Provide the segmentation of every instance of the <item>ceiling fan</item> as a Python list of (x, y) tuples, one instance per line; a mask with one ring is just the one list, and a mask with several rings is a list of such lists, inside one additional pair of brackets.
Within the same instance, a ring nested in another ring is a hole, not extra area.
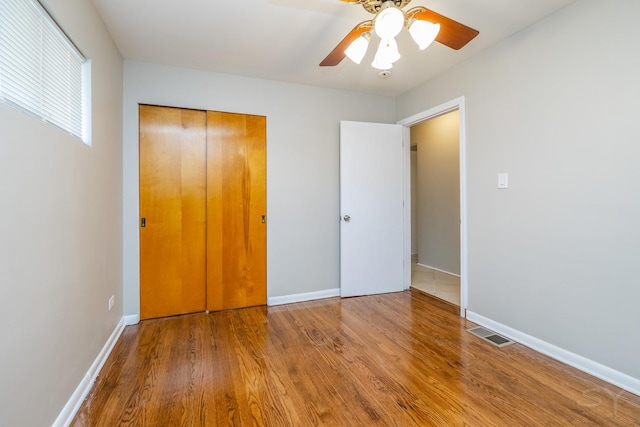
[(405, 11), (401, 10), (412, 0), (340, 0), (347, 3), (361, 4), (365, 10), (375, 15), (373, 19), (359, 23), (346, 36), (320, 64), (320, 66), (336, 66), (347, 56), (355, 62), (359, 64), (366, 52), (373, 31), (381, 40), (372, 67), (384, 70), (391, 68), (392, 64), (400, 57), (394, 37), (405, 27), (409, 31), (421, 50), (425, 48), (434, 40), (451, 48), (457, 50), (463, 47), (480, 33), (476, 30), (426, 8), (421, 5)]

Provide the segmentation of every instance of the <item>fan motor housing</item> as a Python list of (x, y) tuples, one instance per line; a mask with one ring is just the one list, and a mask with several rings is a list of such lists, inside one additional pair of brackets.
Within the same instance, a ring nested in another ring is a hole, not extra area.
[(400, 9), (407, 5), (412, 0), (361, 0), (360, 4), (361, 3), (365, 10), (373, 14), (375, 14), (379, 12), (381, 8), (383, 3), (387, 1), (392, 1), (396, 7)]

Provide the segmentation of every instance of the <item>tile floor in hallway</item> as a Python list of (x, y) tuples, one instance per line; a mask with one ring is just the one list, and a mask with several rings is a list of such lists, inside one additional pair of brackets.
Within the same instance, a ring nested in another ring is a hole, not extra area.
[(460, 277), (429, 268), (412, 261), (412, 270), (411, 287), (415, 288), (449, 302), (459, 306), (460, 304)]

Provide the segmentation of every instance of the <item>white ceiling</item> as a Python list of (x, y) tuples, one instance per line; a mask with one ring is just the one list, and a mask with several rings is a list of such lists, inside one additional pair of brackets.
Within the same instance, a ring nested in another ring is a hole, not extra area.
[(405, 30), (397, 38), (402, 58), (394, 65), (391, 78), (381, 79), (370, 65), (375, 50), (373, 41), (365, 58), (359, 66), (346, 59), (335, 67), (318, 67), (319, 63), (355, 25), (373, 17), (362, 6), (332, 0), (93, 0), (124, 58), (210, 71), (392, 96), (397, 96), (424, 82), (484, 49), (566, 6), (576, 0), (413, 0), (404, 10), (421, 5), (478, 30), (481, 34), (458, 52), (437, 43), (420, 52)]

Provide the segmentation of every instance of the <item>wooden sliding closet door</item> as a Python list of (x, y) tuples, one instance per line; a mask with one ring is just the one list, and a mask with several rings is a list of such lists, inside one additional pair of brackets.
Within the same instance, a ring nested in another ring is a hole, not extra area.
[(175, 108), (141, 105), (139, 109), (140, 189), (140, 277), (141, 319), (205, 311), (206, 286), (206, 112)]
[(207, 117), (207, 309), (212, 311), (266, 304), (266, 117), (208, 111)]

